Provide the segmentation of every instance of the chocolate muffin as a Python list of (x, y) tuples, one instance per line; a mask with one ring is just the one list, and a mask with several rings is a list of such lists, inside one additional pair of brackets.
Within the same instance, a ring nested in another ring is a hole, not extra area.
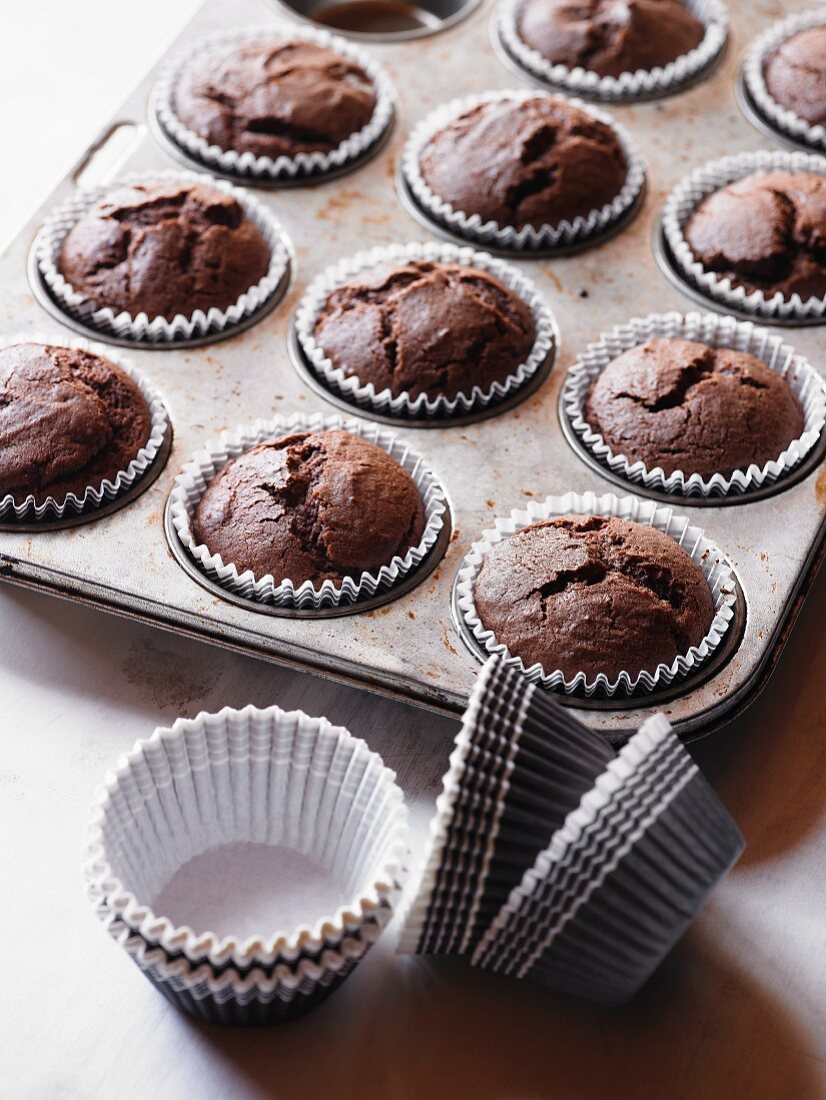
[(343, 429), (314, 432), (299, 432), (255, 446), (232, 461), (211, 482), (199, 503), (191, 526), (195, 540), (242, 571), (249, 569), (258, 579), (271, 573), (276, 583), (288, 579), (296, 586), (310, 579), (316, 587), (328, 579), (339, 585), (345, 578), (376, 571), (419, 543), (426, 523), (421, 497), (411, 475), (382, 448)]
[(151, 414), (143, 394), (133, 380), (114, 364), (84, 350), (36, 344), (20, 344), (0, 349), (0, 497), (9, 494), (20, 503), (31, 495), (37, 505), (52, 497), (61, 503), (70, 492), (81, 498), (89, 487), (99, 488), (105, 478), (114, 481), (118, 473), (125, 470), (147, 442), (151, 432)]
[(330, 152), (369, 123), (376, 105), (376, 94), (368, 75), (357, 63), (309, 41), (266, 39), (234, 44), (220, 51), (202, 51), (184, 66), (175, 89), (173, 107), (178, 116), (193, 132), (220, 148), (272, 158), (293, 157), (299, 153)]
[(813, 125), (826, 125), (826, 23), (794, 34), (779, 45), (767, 58), (764, 65), (764, 79), (769, 93), (777, 103)]
[(786, 380), (754, 356), (728, 348), (713, 348), (691, 340), (655, 338), (620, 355), (609, 363), (593, 383), (586, 402), (585, 418), (617, 454), (624, 454), (631, 462), (642, 461), (649, 470), (660, 466), (667, 476), (677, 470), (709, 477), (716, 473), (725, 475), (776, 459), (804, 430), (804, 411)]
[(245, 215), (239, 201), (224, 192), (192, 182), (176, 180), (134, 184), (117, 189), (98, 201), (73, 227), (64, 240), (57, 267), (73, 289), (86, 295), (97, 308), (109, 307), (115, 311), (171, 319), (178, 314), (189, 316), (196, 310), (226, 309), (265, 276), (270, 264), (269, 247), (259, 230)]
[(496, 278), (480, 270), (447, 263), (412, 261), (396, 265), (383, 265), (364, 272), (333, 291), (317, 321), (313, 336), (335, 367), (365, 384), (373, 383), (378, 393), (387, 388), (393, 394), (408, 393), (413, 400), (423, 393), (432, 399), (441, 394), (451, 399), (460, 393), (470, 394), (475, 385), (486, 391), (495, 381), (504, 382), (530, 355), (537, 333), (531, 309), (517, 295)]
[(567, 680), (584, 671), (589, 682), (601, 673), (612, 681), (625, 669), (633, 677), (643, 670), (653, 673), (661, 662), (668, 665), (702, 641), (714, 618), (714, 602), (703, 572), (672, 538), (655, 529), (619, 518), (568, 515), (532, 524), (490, 547), (474, 586), (475, 605), (483, 625), (528, 667), (538, 663), (547, 674), (560, 669)]
[(704, 199), (690, 217), (683, 231), (688, 245), (703, 267), (726, 277), (749, 293), (760, 291), (769, 298), (780, 292), (785, 300), (797, 293), (802, 299), (826, 297), (826, 177), (806, 172), (758, 172), (726, 186)]
[(521, 38), (550, 62), (573, 68), (580, 67), (603, 76), (617, 77), (621, 74), (663, 67), (696, 48), (704, 39), (705, 27), (679, 0), (527, 0), (520, 10), (517, 26)]
[(501, 99), (480, 103), (446, 125), (431, 138), (420, 155), (420, 172), (433, 193), (467, 215), (478, 214), (483, 220), (514, 227), (553, 225), (582, 216), (611, 202), (623, 187), (628, 168), (620, 140), (610, 127), (561, 99), (540, 95), (524, 100)]

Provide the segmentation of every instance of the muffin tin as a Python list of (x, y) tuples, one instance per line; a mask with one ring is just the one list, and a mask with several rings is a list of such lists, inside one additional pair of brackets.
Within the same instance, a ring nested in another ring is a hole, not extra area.
[[(651, 188), (637, 217), (614, 239), (571, 258), (514, 260), (545, 296), (559, 324), (560, 342), (551, 374), (518, 405), (482, 422), (434, 431), (397, 422), (394, 430), (422, 456), (448, 489), (453, 535), (442, 560), (408, 592), (393, 591), (380, 605), (343, 619), (276, 617), (200, 585), (179, 565), (164, 536), (164, 512), (173, 481), (191, 455), (239, 424), (279, 414), (335, 412), (333, 404), (306, 384), (290, 363), (287, 338), (294, 310), (309, 283), (327, 266), (367, 248), (425, 238), (395, 193), (394, 179), (403, 144), (411, 130), (432, 108), (459, 96), (516, 85), (488, 44), (489, 2), (436, 37), (386, 42), (371, 38), (368, 48), (386, 69), (400, 96), (396, 125), (387, 148), (351, 176), (314, 187), (254, 192), (277, 216), (295, 248), (291, 287), (276, 309), (215, 347), (173, 346), (162, 355), (136, 347), (129, 355), (164, 396), (174, 431), (171, 457), (157, 479), (125, 506), (78, 529), (0, 531), (0, 577), (194, 637), (450, 712), (463, 708), (480, 664), (461, 642), (450, 612), (453, 581), (470, 546), (495, 519), (549, 495), (590, 491), (600, 495), (617, 487), (571, 448), (559, 424), (558, 399), (565, 373), (580, 352), (603, 332), (640, 314), (691, 309), (689, 297), (659, 273), (652, 250), (652, 228), (668, 192), (689, 172), (713, 158), (767, 147), (737, 109), (733, 82), (745, 48), (777, 15), (771, 0), (730, 1), (735, 46), (709, 79), (665, 101), (610, 108), (631, 134), (646, 160)], [(683, 738), (706, 732), (741, 710), (765, 684), (825, 551), (826, 480), (820, 460), (803, 478), (782, 480), (765, 499), (711, 508), (686, 500), (675, 507), (729, 556), (742, 594), (733, 645), (723, 662), (676, 686), (665, 711)], [(42, 331), (44, 314), (26, 277), (27, 253), (44, 216), (76, 186), (74, 174), (68, 175), (0, 259), (0, 331)], [(126, 160), (96, 185), (132, 171), (157, 171), (175, 167), (146, 127), (148, 97), (165, 58), (118, 111), (115, 121), (140, 126), (140, 138)], [(271, 18), (277, 30), (291, 25), (257, 0), (241, 0), (233, 6), (208, 0), (166, 54), (170, 58), (198, 36)], [(618, 707), (609, 699), (588, 707), (569, 699), (588, 724), (620, 742), (663, 702), (650, 696)], [(818, 368), (823, 333), (801, 327), (785, 330), (784, 339)], [(649, 494), (629, 484), (625, 491), (645, 499)]]

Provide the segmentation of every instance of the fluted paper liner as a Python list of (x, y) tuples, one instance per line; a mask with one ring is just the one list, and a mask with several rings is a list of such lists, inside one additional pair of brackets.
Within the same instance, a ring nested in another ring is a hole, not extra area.
[[(389, 589), (421, 564), (435, 545), (444, 525), (447, 503), (443, 486), (418, 453), (393, 434), (378, 426), (334, 416), (294, 414), (260, 421), (231, 433), (224, 433), (218, 442), (197, 453), (176, 478), (170, 498), (172, 524), (183, 546), (207, 575), (229, 590), (250, 600), (282, 607), (320, 608), (354, 603)], [(191, 520), (208, 485), (229, 462), (259, 443), (299, 431), (317, 432), (331, 429), (347, 430), (383, 448), (410, 474), (422, 498), (425, 514), (425, 528), (418, 545), (409, 549), (403, 557), (398, 555), (375, 573), (363, 572), (358, 578), (346, 577), (339, 586), (327, 579), (317, 589), (309, 579), (296, 587), (288, 578), (256, 577), (251, 570), (241, 572), (233, 562), (225, 563), (220, 554), (212, 554), (205, 545), (196, 543), (191, 527)]]
[[(330, 266), (311, 283), (298, 306), (295, 317), (295, 332), (302, 350), (315, 373), (331, 391), (361, 407), (386, 415), (405, 417), (449, 417), (468, 413), (504, 400), (524, 386), (537, 372), (557, 344), (556, 325), (553, 314), (533, 283), (510, 265), (471, 248), (433, 242), (423, 242), (374, 248)], [(441, 394), (433, 397), (421, 392), (414, 400), (407, 391), (394, 396), (388, 388), (378, 391), (373, 383), (365, 383), (335, 367), (316, 341), (314, 334), (316, 323), (333, 291), (362, 272), (380, 265), (422, 260), (455, 264), (484, 271), (498, 279), (531, 308), (536, 329), (536, 337), (529, 357), (503, 382), (495, 381), (485, 390), (475, 384), (468, 393), (460, 393), (451, 398)]]
[(0, 336), (0, 348), (21, 344), (43, 344), (79, 349), (95, 355), (114, 364), (135, 382), (147, 403), (150, 415), (150, 434), (144, 446), (138, 450), (125, 469), (118, 472), (114, 479), (105, 478), (98, 484), (88, 486), (81, 496), (71, 492), (61, 499), (50, 496), (37, 505), (33, 494), (18, 500), (11, 493), (0, 497), (0, 519), (26, 522), (58, 520), (94, 510), (115, 499), (134, 485), (147, 471), (155, 460), (164, 442), (169, 426), (168, 416), (162, 398), (146, 376), (137, 370), (131, 361), (111, 348), (82, 338), (68, 338), (61, 334), (36, 332)]
[(756, 39), (747, 52), (743, 65), (743, 74), (746, 88), (760, 114), (780, 135), (811, 146), (813, 150), (826, 152), (826, 124), (812, 124), (792, 110), (784, 107), (773, 98), (765, 82), (764, 67), (769, 55), (785, 41), (800, 32), (817, 26), (826, 25), (826, 10), (820, 8), (786, 18), (772, 25)]
[(730, 278), (706, 269), (693, 253), (683, 232), (688, 220), (703, 199), (731, 183), (752, 175), (775, 171), (808, 172), (826, 176), (826, 158), (812, 154), (777, 151), (760, 151), (729, 156), (708, 163), (685, 178), (672, 190), (663, 208), (662, 231), (678, 270), (690, 284), (718, 305), (753, 315), (755, 319), (816, 320), (826, 317), (826, 297), (811, 297), (804, 301), (797, 293), (786, 299), (779, 291), (770, 297), (760, 290), (749, 292), (743, 287), (735, 285)]
[(665, 96), (675, 92), (692, 82), (718, 58), (725, 46), (728, 35), (728, 15), (722, 0), (687, 0), (685, 5), (705, 26), (705, 35), (698, 46), (663, 66), (623, 73), (618, 76), (603, 76), (580, 66), (572, 67), (550, 61), (521, 37), (518, 27), (519, 16), (525, 0), (504, 0), (494, 12), (494, 32), (510, 57), (531, 76), (567, 95), (581, 96), (608, 102), (623, 102)]
[[(802, 461), (820, 439), (826, 420), (826, 383), (810, 363), (780, 338), (749, 322), (738, 322), (735, 318), (710, 314), (669, 312), (633, 318), (626, 324), (617, 326), (587, 348), (570, 368), (563, 387), (562, 402), (571, 427), (591, 454), (614, 473), (648, 488), (675, 494), (703, 497), (733, 495), (775, 483)], [(731, 348), (755, 356), (786, 380), (800, 402), (804, 413), (804, 431), (778, 456), (759, 467), (755, 464), (727, 475), (717, 473), (708, 477), (695, 472), (678, 470), (667, 476), (661, 467), (648, 468), (643, 461), (615, 453), (599, 431), (587, 422), (585, 406), (590, 388), (604, 368), (625, 351), (656, 337), (697, 341), (715, 347)]]
[[(496, 519), (494, 528), (484, 531), (479, 541), (473, 544), (458, 574), (457, 595), (464, 626), (485, 651), (497, 655), (520, 670), (533, 682), (545, 688), (589, 696), (599, 692), (609, 697), (654, 691), (698, 669), (718, 648), (733, 619), (736, 593), (733, 567), (722, 551), (685, 517), (675, 515), (671, 508), (631, 496), (619, 497), (611, 493), (598, 496), (592, 492), (581, 494), (570, 492), (562, 496), (550, 496), (543, 501), (531, 501), (525, 510), (514, 509), (508, 517)], [(566, 514), (618, 517), (654, 527), (675, 540), (700, 568), (711, 589), (715, 612), (711, 626), (699, 646), (693, 646), (669, 665), (662, 662), (654, 672), (626, 670), (612, 681), (602, 672), (590, 681), (584, 671), (569, 679), (559, 670), (547, 670), (537, 663), (528, 668), (520, 658), (514, 656), (482, 623), (475, 605), (473, 587), (487, 553), (494, 544), (533, 523)]]
[[(227, 332), (263, 307), (276, 292), (288, 272), (291, 262), (292, 247), (281, 225), (267, 207), (247, 191), (204, 174), (180, 171), (133, 172), (104, 186), (86, 190), (78, 189), (55, 208), (44, 221), (35, 241), (35, 253), (39, 271), (54, 299), (69, 316), (101, 332), (145, 346), (171, 343), (217, 332)], [(268, 272), (226, 309), (197, 309), (189, 316), (178, 314), (171, 318), (157, 317), (150, 322), (145, 312), (133, 316), (125, 311), (117, 313), (110, 307), (97, 308), (88, 296), (73, 288), (59, 270), (59, 258), (63, 242), (74, 225), (100, 200), (120, 187), (143, 183), (173, 181), (178, 180), (210, 187), (230, 195), (240, 203), (246, 216), (262, 234), (271, 253)]]
[[(152, 108), (165, 134), (189, 156), (211, 169), (252, 182), (295, 182), (306, 179), (309, 184), (362, 158), (381, 138), (392, 122), (396, 93), (383, 68), (365, 51), (343, 38), (319, 29), (295, 27), (281, 28), (265, 25), (257, 25), (207, 36), (175, 58), (163, 72), (152, 92)], [(284, 155), (275, 158), (222, 148), (192, 130), (177, 115), (174, 104), (177, 81), (182, 68), (192, 57), (247, 42), (303, 39), (338, 54), (361, 67), (367, 75), (374, 90), (376, 102), (370, 120), (359, 130), (350, 135), (330, 152), (299, 153), (292, 157)]]
[(583, 244), (591, 240), (595, 241), (631, 210), (641, 195), (645, 182), (645, 168), (641, 157), (626, 131), (612, 117), (590, 105), (574, 100), (569, 102), (610, 127), (621, 142), (627, 165), (626, 179), (617, 196), (609, 203), (571, 221), (563, 220), (556, 225), (528, 226), (518, 229), (491, 221), (483, 222), (480, 216), (459, 211), (435, 194), (425, 180), (420, 168), (420, 156), (433, 136), (452, 121), (480, 104), (500, 100), (519, 102), (534, 99), (553, 98), (542, 92), (522, 90), (505, 90), (488, 92), (453, 100), (433, 110), (412, 131), (403, 149), (401, 164), (402, 174), (417, 203), (432, 220), (449, 231), (471, 242), (520, 253)]
[[(276, 706), (263, 710), (251, 707), (177, 720), (171, 728), (158, 730), (124, 757), (98, 793), (90, 834), (86, 872), (90, 896), (102, 919), (119, 921), (151, 947), (160, 947), (167, 956), (183, 955), (189, 964), (267, 969), (319, 956), (328, 948), (335, 950), (370, 923), (382, 927), (393, 912), (405, 874), (407, 854), (407, 813), (394, 775), (366, 745), (343, 729), (299, 711), (285, 712)], [(266, 929), (244, 940), (184, 926), (178, 927), (152, 909), (152, 901), (187, 860), (213, 847), (237, 841), (290, 847), (310, 857), (339, 881), (345, 902), (333, 913), (291, 929)]]

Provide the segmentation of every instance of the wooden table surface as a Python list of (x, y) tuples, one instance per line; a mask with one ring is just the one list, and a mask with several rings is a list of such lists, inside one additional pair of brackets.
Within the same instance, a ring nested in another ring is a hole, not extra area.
[[(480, 974), (455, 961), (397, 960), (387, 935), (339, 993), (312, 1014), (288, 1026), (248, 1032), (202, 1026), (177, 1013), (144, 979), (96, 923), (85, 899), (80, 867), (91, 792), (122, 751), (174, 716), (244, 704), (296, 706), (349, 726), (394, 766), (411, 801), (415, 844), (420, 846), (457, 725), (435, 716), (16, 589), (0, 589), (0, 691), (5, 715), (0, 736), (0, 958), (4, 988), (0, 1011), (0, 1097), (75, 1098), (285, 1097), (486, 1098), (826, 1098), (826, 665), (826, 575), (817, 582), (767, 691), (747, 715), (692, 750), (747, 837), (746, 855), (638, 1001), (621, 1011), (596, 1010), (552, 996), (541, 988)], [(138, 27), (131, 8), (87, 0), (78, 8), (44, 0), (9, 11), (0, 44), (3, 149), (29, 149), (22, 171), (4, 175), (0, 241), (9, 236), (194, 5), (190, 0), (143, 0)]]

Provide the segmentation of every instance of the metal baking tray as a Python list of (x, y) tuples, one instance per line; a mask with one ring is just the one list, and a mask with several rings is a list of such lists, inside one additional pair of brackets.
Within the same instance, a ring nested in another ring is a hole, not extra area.
[[(206, 347), (130, 352), (135, 362), (155, 383), (167, 402), (174, 428), (171, 456), (159, 477), (123, 509), (66, 530), (0, 532), (0, 575), (4, 579), (278, 662), (450, 712), (462, 707), (479, 666), (452, 621), (452, 584), (464, 555), (483, 527), (531, 499), (571, 490), (617, 491), (617, 486), (572, 449), (559, 424), (558, 395), (565, 371), (580, 350), (603, 331), (640, 313), (697, 307), (659, 271), (652, 248), (652, 229), (666, 195), (679, 178), (703, 161), (765, 144), (736, 106), (735, 79), (746, 43), (777, 15), (774, 0), (730, 0), (734, 36), (724, 62), (705, 82), (669, 99), (611, 108), (642, 148), (650, 173), (644, 207), (620, 235), (576, 257), (523, 261), (524, 269), (541, 287), (555, 312), (562, 336), (549, 377), (519, 405), (481, 422), (433, 430), (398, 424), (397, 430), (423, 454), (447, 486), (452, 513), (453, 539), (433, 572), (396, 600), (345, 618), (302, 619), (271, 616), (208, 590), (176, 562), (164, 534), (165, 505), (173, 477), (192, 453), (223, 430), (275, 413), (337, 410), (295, 370), (287, 347), (291, 315), (308, 282), (330, 262), (372, 245), (423, 239), (427, 234), (399, 201), (394, 182), (401, 146), (412, 125), (434, 106), (455, 96), (518, 84), (491, 49), (488, 28), (492, 8), (489, 0), (436, 36), (367, 44), (388, 70), (400, 94), (395, 128), (385, 148), (353, 174), (312, 187), (259, 191), (258, 196), (276, 210), (296, 248), (292, 283), (279, 306), (246, 331)], [(826, 473), (820, 464), (780, 493), (727, 507), (674, 503), (730, 555), (742, 590), (741, 638), (726, 662), (660, 703), (686, 738), (709, 731), (740, 711), (765, 684), (823, 556), (826, 521)], [(89, 151), (0, 258), (0, 332), (71, 330), (50, 318), (35, 298), (27, 278), (27, 254), (46, 210), (73, 188)], [(289, 32), (291, 21), (263, 0), (207, 0), (169, 52), (211, 31), (257, 21)], [(156, 72), (150, 72), (112, 121), (138, 126), (128, 157), (109, 169), (106, 181), (119, 172), (174, 167), (170, 154), (154, 140), (147, 125), (147, 103)], [(582, 707), (584, 721), (618, 739), (650, 713), (656, 700), (643, 698), (631, 706)], [(783, 331), (786, 339), (816, 362), (824, 333), (804, 328)]]

